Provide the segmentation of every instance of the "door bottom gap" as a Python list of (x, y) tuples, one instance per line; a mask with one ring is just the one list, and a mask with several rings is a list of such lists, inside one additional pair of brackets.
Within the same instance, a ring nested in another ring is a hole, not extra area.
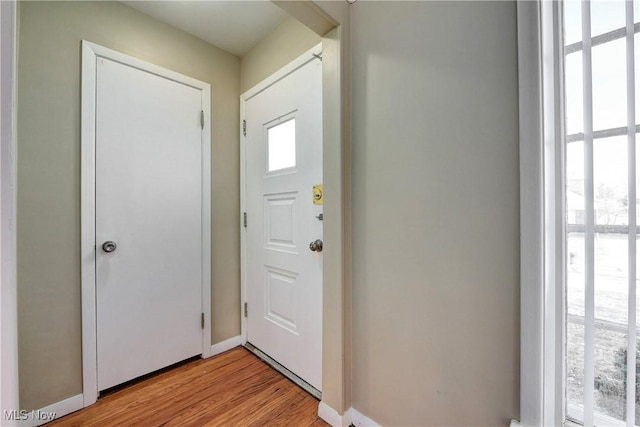
[(100, 391), (98, 398), (100, 399), (112, 394), (116, 393), (133, 385), (140, 383), (157, 376), (197, 360), (202, 359), (202, 355), (197, 355), (159, 369), (114, 386)]
[(304, 380), (276, 361), (256, 347), (247, 341), (243, 346), (264, 362), (293, 382), (305, 391), (317, 399), (322, 401), (322, 392), (314, 387)]

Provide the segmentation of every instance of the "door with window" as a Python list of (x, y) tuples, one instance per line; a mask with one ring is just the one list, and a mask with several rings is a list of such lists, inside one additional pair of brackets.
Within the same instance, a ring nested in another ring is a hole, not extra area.
[(638, 333), (637, 269), (638, 195), (637, 133), (640, 129), (640, 79), (640, 4), (632, 1), (565, 1), (563, 10), (564, 38), (563, 45), (565, 101), (564, 182), (565, 224), (565, 331), (566, 343), (565, 412), (567, 418), (585, 425), (639, 425), (640, 419), (638, 365), (640, 361)]
[(310, 54), (302, 58), (305, 63), (271, 85), (245, 99), (244, 119), (246, 124), (245, 147), (245, 189), (246, 305), (245, 309), (247, 341), (317, 390), (321, 390), (322, 338), (322, 140), (322, 62)]

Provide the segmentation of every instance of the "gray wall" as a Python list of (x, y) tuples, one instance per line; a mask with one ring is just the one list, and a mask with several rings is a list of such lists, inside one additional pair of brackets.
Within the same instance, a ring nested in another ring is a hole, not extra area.
[(23, 409), (40, 408), (82, 392), (80, 273), (80, 40), (85, 39), (201, 80), (211, 84), (212, 166), (212, 342), (216, 343), (240, 334), (239, 267), (239, 159), (238, 139), (240, 71), (238, 58), (179, 30), (172, 28), (117, 2), (21, 2), (18, 78), (18, 279), (20, 404)]
[(352, 6), (353, 162), (353, 407), (384, 425), (508, 425), (510, 419), (519, 417), (519, 202), (516, 2), (357, 2)]

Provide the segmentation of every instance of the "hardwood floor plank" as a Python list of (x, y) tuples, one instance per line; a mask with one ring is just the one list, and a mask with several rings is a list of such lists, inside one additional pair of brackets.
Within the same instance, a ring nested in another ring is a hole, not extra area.
[(265, 418), (271, 420), (267, 423), (270, 425), (293, 425), (292, 420), (288, 415), (289, 411), (296, 414), (293, 418), (298, 420), (295, 425), (302, 426), (300, 419), (300, 409), (308, 409), (303, 395), (301, 395), (297, 390), (291, 389), (287, 391), (287, 396), (282, 399), (273, 399), (265, 405), (267, 412), (262, 416), (253, 417), (247, 425), (257, 427), (262, 426)]
[[(209, 397), (211, 406), (214, 407), (222, 394), (218, 391), (226, 385), (231, 390), (237, 390), (235, 381), (230, 384), (221, 380), (226, 375), (235, 374), (237, 379), (241, 381), (247, 376), (252, 375), (254, 365), (258, 361), (244, 359), (226, 360), (216, 370), (206, 369), (199, 364), (195, 364), (192, 368), (178, 375), (164, 379), (156, 384), (150, 385), (138, 391), (133, 396), (125, 396), (121, 398), (128, 399), (135, 398), (134, 406), (129, 405), (130, 409), (142, 409), (135, 412), (128, 410), (121, 412), (116, 416), (110, 415), (109, 420), (118, 424), (126, 422), (133, 423), (139, 423), (144, 422), (150, 425), (157, 425), (161, 424), (165, 415), (164, 411), (156, 411), (150, 412), (145, 408), (171, 406), (173, 413), (179, 413), (189, 407), (193, 399), (205, 398)], [(262, 366), (255, 365), (259, 369), (267, 369)]]
[(211, 358), (194, 360), (112, 391), (100, 398), (96, 404), (48, 424), (61, 427), (78, 426), (88, 427), (131, 426), (195, 427), (204, 426), (308, 426), (319, 427), (328, 425), (317, 416), (318, 401), (242, 347), (238, 347)]
[(290, 394), (290, 390), (286, 388), (287, 379), (280, 379), (267, 389), (262, 391), (254, 396), (250, 402), (245, 401), (239, 402), (239, 404), (217, 417), (214, 422), (207, 424), (217, 426), (234, 425), (238, 420), (242, 420), (242, 425), (248, 425), (248, 420), (257, 418), (266, 419), (270, 422), (274, 421), (266, 417), (269, 408), (268, 403), (273, 400), (288, 400)]
[[(195, 425), (203, 425), (215, 418), (219, 418), (233, 409), (243, 405), (247, 400), (254, 401), (257, 394), (273, 383), (280, 379), (275, 377), (267, 378), (262, 375), (257, 374), (240, 381), (232, 387), (228, 388), (211, 389), (211, 392), (201, 396), (199, 402), (195, 405), (182, 412), (177, 419), (184, 424), (190, 421), (199, 420)], [(181, 425), (181, 423), (172, 420), (166, 425)], [(252, 399), (246, 399), (247, 394)]]

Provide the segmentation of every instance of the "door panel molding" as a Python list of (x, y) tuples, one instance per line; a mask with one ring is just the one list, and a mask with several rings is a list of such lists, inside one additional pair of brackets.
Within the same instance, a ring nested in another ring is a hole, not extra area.
[(210, 114), (210, 85), (197, 80), (132, 57), (87, 41), (82, 41), (81, 141), (81, 255), (82, 327), (83, 399), (85, 407), (95, 403), (98, 396), (97, 367), (96, 294), (96, 213), (95, 208), (96, 194), (95, 190), (96, 156), (95, 126), (96, 120), (96, 74), (98, 58), (106, 58), (168, 79), (194, 88), (201, 91), (204, 120), (202, 132), (202, 239), (201, 243), (202, 271), (201, 295), (202, 299), (202, 309), (205, 319), (202, 334), (202, 357), (209, 357), (211, 353), (211, 252), (211, 133), (209, 120)]

